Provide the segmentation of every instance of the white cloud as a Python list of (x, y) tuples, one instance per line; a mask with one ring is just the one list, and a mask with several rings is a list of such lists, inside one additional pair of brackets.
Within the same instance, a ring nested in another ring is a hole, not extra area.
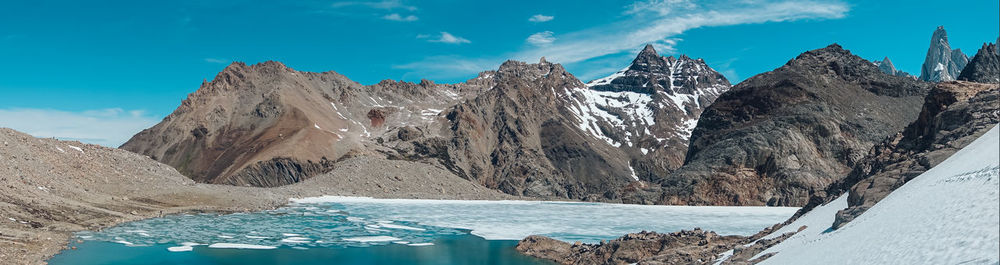
[(455, 44), (472, 43), (469, 40), (461, 37), (455, 36), (447, 32), (440, 32), (439, 37), (435, 38), (431, 38), (431, 36), (426, 34), (421, 34), (417, 35), (417, 39), (428, 39), (429, 42), (439, 42), (444, 43)]
[(382, 18), (387, 20), (396, 21), (410, 22), (419, 20), (417, 19), (419, 18), (413, 15), (409, 15), (404, 17), (397, 13), (394, 13), (383, 16)]
[(203, 60), (206, 62), (210, 63), (221, 64), (225, 64), (230, 63), (230, 60), (215, 58), (204, 58)]
[(456, 56), (431, 56), (420, 61), (392, 66), (392, 68), (410, 70), (402, 78), (418, 78), (441, 79), (469, 78), (469, 75), (483, 71), (497, 68), (502, 60), (482, 59), (468, 59)]
[(43, 109), (8, 108), (0, 110), (0, 127), (7, 127), (30, 134), (37, 137), (53, 137), (66, 140), (77, 140), (82, 142), (102, 145), (110, 147), (118, 147), (130, 138), (136, 133), (157, 123), (159, 119), (147, 115), (144, 111), (138, 110), (128, 111), (118, 108), (74, 112), (57, 110)]
[[(659, 43), (663, 50), (673, 49), (672, 43), (678, 41), (672, 37), (691, 29), (704, 27), (789, 21), (805, 19), (835, 19), (844, 17), (848, 10), (847, 5), (838, 2), (786, 1), (773, 2), (761, 1), (746, 1), (734, 3), (710, 4), (703, 6), (696, 6), (686, 1), (652, 1), (628, 6), (626, 13), (632, 14), (632, 18), (616, 24), (593, 28), (561, 35), (559, 45), (552, 45), (521, 51), (515, 57), (521, 60), (528, 60), (544, 56), (552, 62), (571, 63), (611, 54), (634, 50), (648, 43)], [(673, 12), (672, 8), (682, 8), (686, 12)]]
[(529, 18), (529, 21), (532, 22), (545, 22), (550, 21), (554, 19), (554, 16), (548, 16), (540, 14), (536, 14)]
[(531, 35), (525, 40), (529, 43), (536, 46), (547, 46), (552, 44), (556, 39), (553, 32), (549, 31), (543, 31)]
[[(474, 65), (466, 62), (499, 62), (509, 58), (525, 61), (534, 61), (543, 56), (549, 61), (565, 64), (588, 62), (592, 59), (625, 54), (632, 56), (647, 43), (653, 43), (661, 53), (674, 53), (676, 43), (682, 40), (676, 36), (688, 30), (705, 27), (769, 23), (813, 19), (842, 19), (850, 9), (847, 5), (836, 0), (830, 1), (752, 0), (708, 2), (695, 3), (689, 0), (651, 0), (636, 2), (624, 7), (625, 18), (613, 24), (593, 27), (573, 32), (561, 33), (557, 43), (540, 46), (525, 45), (525, 49), (506, 54), (475, 58), (457, 56), (431, 57), (404, 66), (420, 66), (447, 71), (449, 76), (456, 77), (469, 76), (480, 71), (494, 68), (445, 68), (436, 66), (453, 64)], [(588, 72), (585, 76), (598, 76), (610, 73), (592, 73)], [(405, 69), (414, 69), (414, 73), (426, 73), (426, 70), (417, 71), (415, 67)], [(735, 75), (735, 71), (728, 71), (727, 74)], [(422, 38), (433, 38), (427, 34)], [(598, 68), (617, 69), (603, 66)]]
[(646, 12), (654, 12), (661, 16), (667, 15), (671, 13), (675, 10), (682, 10), (695, 8), (697, 6), (689, 0), (649, 0), (645, 1), (638, 1), (626, 7), (626, 11), (624, 13), (629, 15)]
[(362, 7), (375, 9), (390, 10), (401, 9), (406, 10), (413, 11), (417, 10), (417, 7), (405, 4), (399, 0), (385, 0), (381, 1), (375, 1), (371, 2), (365, 1), (352, 1), (336, 2), (330, 5), (334, 8), (355, 7)]

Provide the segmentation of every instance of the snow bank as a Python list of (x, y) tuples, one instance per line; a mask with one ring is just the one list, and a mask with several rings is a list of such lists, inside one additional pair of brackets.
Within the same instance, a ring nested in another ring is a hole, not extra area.
[(208, 246), (209, 248), (232, 249), (274, 249), (278, 247), (272, 246), (268, 246), (248, 244), (226, 243), (215, 243)]
[[(838, 230), (826, 232), (810, 229), (765, 251), (778, 253), (760, 264), (997, 264), (1000, 260), (1000, 163), (1000, 130), (996, 126), (987, 133), (943, 162), (900, 187), (860, 216)], [(815, 211), (816, 219), (828, 224), (835, 212), (820, 208)], [(790, 229), (798, 229), (795, 223)]]

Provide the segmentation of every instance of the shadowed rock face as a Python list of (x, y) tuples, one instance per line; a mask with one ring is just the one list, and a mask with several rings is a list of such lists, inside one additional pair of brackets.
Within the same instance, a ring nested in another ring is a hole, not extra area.
[(969, 63), (962, 71), (958, 78), (960, 80), (982, 83), (991, 83), (995, 84), (1000, 83), (1000, 51), (998, 51), (998, 44), (994, 43), (985, 43)]
[(943, 26), (939, 26), (933, 33), (928, 51), (925, 60), (921, 69), (920, 80), (936, 82), (956, 80), (962, 70), (968, 62), (968, 57), (958, 49), (952, 50), (948, 42), (947, 34)]
[(748, 79), (722, 94), (702, 115), (693, 133), (685, 165), (662, 180), (664, 191), (663, 204), (756, 205), (800, 206), (806, 204), (810, 191), (823, 188), (847, 174), (875, 143), (900, 130), (916, 118), (928, 85), (912, 79), (885, 74), (871, 63), (834, 44), (825, 48), (806, 52), (777, 69)]

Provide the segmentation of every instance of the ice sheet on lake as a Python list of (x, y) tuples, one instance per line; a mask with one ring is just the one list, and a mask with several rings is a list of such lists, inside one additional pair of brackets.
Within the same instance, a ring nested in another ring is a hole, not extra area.
[(203, 242), (214, 248), (295, 247), (315, 248), (324, 247), (359, 247), (390, 244), (401, 242), (411, 246), (426, 246), (437, 239), (447, 236), (472, 234), (489, 239), (518, 240), (532, 234), (546, 235), (565, 241), (597, 242), (616, 238), (627, 233), (645, 230), (649, 231), (670, 232), (698, 227), (716, 231), (722, 234), (752, 234), (763, 228), (786, 219), (797, 208), (654, 206), (569, 202), (426, 200), (377, 199), (358, 197), (320, 197), (293, 200), (288, 206), (274, 210), (249, 213), (176, 215), (127, 223), (98, 232), (79, 232), (76, 237), (84, 240), (121, 241), (143, 246), (166, 245), (173, 251), (189, 251), (181, 242)]
[(414, 199), (377, 199), (362, 197), (325, 196), (292, 200), (294, 208), (309, 205), (336, 205), (344, 207), (344, 211), (354, 213), (378, 213), (379, 219), (400, 220), (440, 227), (458, 228), (472, 230), (472, 234), (488, 239), (517, 240), (536, 234), (549, 236), (566, 241), (597, 242), (616, 238), (627, 233), (645, 230), (649, 231), (670, 232), (698, 227), (726, 234), (750, 235), (764, 228), (786, 219), (798, 209), (790, 207), (727, 207), (659, 206), (569, 202), (513, 201), (424, 200)]

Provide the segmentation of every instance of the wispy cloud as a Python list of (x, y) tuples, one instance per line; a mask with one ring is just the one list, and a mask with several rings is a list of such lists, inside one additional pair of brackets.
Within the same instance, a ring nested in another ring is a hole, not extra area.
[(665, 49), (673, 49), (674, 36), (691, 29), (705, 27), (789, 21), (807, 19), (835, 19), (844, 17), (849, 9), (847, 5), (837, 2), (787, 1), (770, 2), (766, 1), (745, 1), (736, 3), (716, 4), (701, 6), (685, 1), (649, 1), (627, 6), (626, 13), (631, 14), (632, 18), (616, 24), (593, 28), (561, 35), (559, 45), (544, 46), (519, 52), (516, 58), (525, 60), (544, 56), (553, 62), (572, 63), (610, 54), (633, 50), (647, 43), (658, 43)]
[(454, 56), (431, 56), (419, 61), (405, 64), (393, 65), (392, 67), (396, 69), (403, 69), (408, 71), (402, 78), (419, 78), (442, 79), (468, 78), (471, 73), (477, 73), (485, 70), (496, 69), (503, 60), (483, 59), (471, 59)]
[(399, 9), (411, 11), (416, 11), (418, 8), (414, 6), (406, 4), (399, 0), (385, 0), (381, 1), (350, 1), (336, 2), (330, 5), (331, 7), (335, 8), (358, 7), (387, 10), (394, 10)]
[(654, 12), (660, 16), (664, 16), (669, 14), (676, 10), (684, 10), (696, 8), (696, 5), (690, 0), (648, 0), (646, 1), (638, 1), (628, 5), (623, 13), (629, 15), (647, 12)]
[(408, 22), (417, 21), (418, 17), (411, 15), (403, 16), (397, 13), (394, 13), (383, 16), (382, 18), (387, 20), (396, 21)]
[(225, 64), (230, 63), (230, 60), (225, 59), (213, 58), (203, 58), (204, 62), (212, 63), (217, 64)]
[(9, 108), (11, 109), (0, 109), (0, 127), (7, 127), (27, 133), (37, 137), (53, 137), (68, 140), (73, 140), (112, 147), (118, 147), (136, 133), (157, 123), (160, 119), (149, 116), (142, 110), (132, 110), (128, 111), (118, 108), (74, 112), (57, 110), (43, 109)]
[(439, 42), (444, 43), (455, 44), (472, 43), (469, 40), (464, 38), (453, 35), (447, 32), (440, 32), (440, 34), (435, 37), (430, 35), (424, 34), (417, 35), (417, 39), (426, 39), (430, 42)]
[(528, 19), (531, 22), (545, 22), (550, 21), (554, 19), (554, 16), (548, 16), (540, 14), (535, 14), (537, 15), (534, 15)]
[[(477, 67), (435, 67), (441, 65), (449, 66), (453, 64), (472, 66), (477, 64), (471, 62), (500, 62), (509, 58), (526, 61), (533, 61), (544, 56), (550, 61), (566, 64), (580, 63), (602, 58), (636, 52), (648, 43), (657, 44), (657, 50), (663, 53), (674, 53), (676, 44), (681, 40), (677, 35), (696, 28), (822, 19), (837, 19), (845, 17), (850, 8), (847, 4), (835, 0), (829, 1), (754, 0), (706, 2), (694, 2), (690, 0), (648, 0), (636, 2), (623, 6), (623, 19), (614, 23), (560, 34), (556, 43), (554, 34), (543, 32), (535, 33), (525, 41), (530, 44), (521, 50), (508, 53), (475, 58), (456, 56), (433, 56), (417, 62), (400, 66), (414, 66), (414, 68), (400, 67), (406, 69), (414, 69), (418, 66), (449, 71), (448, 75), (454, 77), (468, 76), (489, 68)], [(737, 74), (730, 69), (724, 69), (725, 74), (731, 78)], [(582, 77), (608, 74), (588, 71)], [(604, 70), (613, 71), (618, 69), (611, 66), (599, 66)], [(430, 40), (431, 35), (422, 35)]]
[(556, 39), (552, 31), (544, 31), (540, 32), (530, 35), (525, 41), (536, 46), (548, 46), (552, 44)]

